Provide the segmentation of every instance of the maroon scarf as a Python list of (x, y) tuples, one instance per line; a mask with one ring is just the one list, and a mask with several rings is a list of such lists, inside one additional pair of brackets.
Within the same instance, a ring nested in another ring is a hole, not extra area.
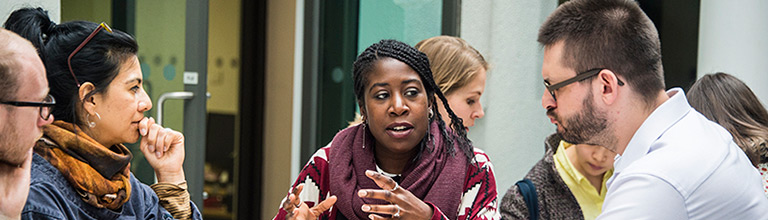
[[(387, 204), (384, 200), (364, 199), (357, 196), (357, 192), (362, 189), (380, 189), (374, 181), (365, 176), (365, 170), (376, 170), (373, 148), (374, 144), (373, 137), (362, 125), (356, 125), (340, 131), (334, 138), (329, 153), (329, 169), (331, 185), (330, 193), (339, 197), (334, 207), (347, 218), (368, 219), (368, 214), (361, 210), (362, 204)], [(467, 164), (466, 158), (454, 143), (456, 155), (452, 156), (446, 155), (439, 129), (436, 122), (432, 122), (430, 129), (434, 145), (432, 153), (425, 149), (418, 160), (407, 166), (402, 175), (403, 179), (399, 185), (426, 202), (430, 202), (440, 208), (449, 219), (456, 219), (466, 176)], [(363, 148), (363, 139), (367, 147)]]

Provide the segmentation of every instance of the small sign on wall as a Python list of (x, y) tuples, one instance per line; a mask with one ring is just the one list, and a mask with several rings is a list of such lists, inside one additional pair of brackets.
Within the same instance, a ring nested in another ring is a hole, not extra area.
[(184, 72), (183, 77), (183, 83), (186, 85), (197, 85), (198, 83), (198, 73), (196, 72)]

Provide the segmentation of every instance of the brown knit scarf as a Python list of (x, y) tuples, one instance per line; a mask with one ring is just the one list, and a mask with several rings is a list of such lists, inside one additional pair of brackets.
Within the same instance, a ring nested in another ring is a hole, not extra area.
[[(357, 125), (340, 131), (333, 139), (329, 154), (329, 169), (331, 186), (330, 193), (338, 197), (335, 208), (348, 219), (368, 219), (368, 214), (361, 210), (362, 204), (386, 204), (385, 200), (363, 199), (357, 196), (357, 192), (362, 189), (381, 189), (363, 173), (367, 170), (376, 170), (376, 166), (373, 149), (374, 142), (373, 138), (363, 126)], [(406, 166), (400, 186), (408, 190), (415, 196), (426, 202), (430, 202), (440, 208), (449, 219), (456, 219), (467, 171), (467, 160), (460, 152), (457, 147), (453, 146), (457, 153), (453, 156), (446, 155), (445, 151), (448, 146), (444, 146), (437, 123), (433, 121), (430, 131), (433, 136), (434, 146), (431, 152), (425, 149), (418, 160)], [(363, 148), (363, 140), (369, 147)]]
[(130, 197), (131, 188), (130, 181), (130, 162), (132, 155), (128, 149), (122, 144), (115, 145), (108, 148), (97, 142), (78, 129), (76, 136), (72, 124), (62, 121), (57, 121), (43, 127), (44, 136), (35, 146), (34, 151), (44, 158), (60, 171), (70, 184), (80, 195), (83, 200), (89, 204), (98, 208), (106, 208), (117, 211)]

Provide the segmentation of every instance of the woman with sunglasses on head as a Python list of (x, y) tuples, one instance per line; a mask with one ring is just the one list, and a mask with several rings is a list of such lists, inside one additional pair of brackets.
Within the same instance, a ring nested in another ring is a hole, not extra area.
[[(201, 219), (200, 211), (190, 201), (182, 166), (184, 158), (184, 136), (179, 132), (157, 125), (152, 118), (145, 118), (143, 113), (153, 106), (142, 86), (143, 79), (137, 56), (138, 45), (133, 37), (121, 31), (109, 29), (108, 25), (82, 21), (75, 21), (55, 25), (42, 8), (25, 8), (13, 12), (5, 23), (5, 27), (30, 40), (36, 48), (45, 65), (51, 93), (57, 102), (53, 112), (56, 122), (43, 128), (43, 136), (34, 148), (30, 193), (22, 214), (22, 219)], [(150, 165), (154, 168), (159, 183), (148, 186), (139, 182), (130, 172), (131, 152), (122, 144), (137, 142), (141, 136), (140, 147)]]
[[(487, 156), (473, 147), (459, 118), (454, 114), (445, 97), (434, 82), (426, 54), (406, 44), (395, 40), (383, 40), (372, 45), (359, 55), (353, 66), (354, 91), (362, 116), (362, 123), (340, 131), (328, 146), (317, 151), (301, 171), (296, 181), (284, 200), (274, 219), (498, 219), (496, 204), (496, 187), (491, 164)], [(443, 116), (437, 109), (438, 98), (448, 114)], [(446, 124), (442, 117), (451, 117), (452, 123)]]

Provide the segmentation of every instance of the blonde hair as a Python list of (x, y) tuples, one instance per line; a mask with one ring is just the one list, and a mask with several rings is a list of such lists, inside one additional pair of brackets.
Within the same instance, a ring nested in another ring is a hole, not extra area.
[(719, 124), (731, 133), (734, 141), (747, 155), (754, 165), (768, 162), (768, 112), (749, 87), (738, 78), (726, 73), (719, 72), (705, 75), (693, 84), (686, 95), (691, 106), (709, 119)]
[(448, 95), (455, 90), (464, 86), (470, 82), (480, 70), (488, 70), (489, 65), (481, 54), (464, 40), (460, 38), (451, 36), (438, 36), (423, 40), (416, 44), (415, 48), (426, 54), (429, 60), (435, 82), (443, 94)]

